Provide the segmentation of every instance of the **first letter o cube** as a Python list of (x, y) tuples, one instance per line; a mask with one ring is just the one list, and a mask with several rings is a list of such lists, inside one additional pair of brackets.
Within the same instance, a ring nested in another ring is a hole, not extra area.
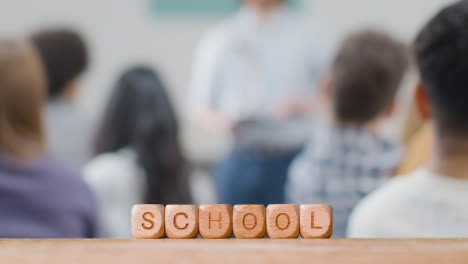
[(132, 207), (131, 218), (131, 231), (133, 236), (138, 239), (153, 239), (162, 238), (164, 235), (165, 224), (164, 219), (165, 210), (163, 205), (135, 205)]
[(264, 238), (266, 230), (265, 223), (265, 209), (264, 205), (235, 205), (233, 215), (233, 231), (236, 238), (245, 239)]

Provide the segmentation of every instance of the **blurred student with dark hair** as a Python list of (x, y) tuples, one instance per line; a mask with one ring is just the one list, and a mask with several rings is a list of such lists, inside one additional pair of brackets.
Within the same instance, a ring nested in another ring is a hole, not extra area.
[(129, 212), (134, 204), (186, 204), (192, 201), (188, 183), (188, 165), (182, 153), (178, 137), (179, 133), (178, 122), (166, 89), (159, 77), (154, 71), (146, 67), (135, 67), (124, 73), (117, 83), (107, 107), (95, 144), (95, 152), (98, 156), (84, 168), (86, 179), (98, 197), (102, 218), (107, 228), (107, 234), (111, 237), (131, 237)]
[(287, 195), (289, 202), (300, 203), (321, 203), (332, 204), (334, 211), (334, 237), (345, 237), (348, 217), (355, 205), (367, 194), (380, 186), (397, 167), (401, 159), (401, 153), (399, 149), (377, 133), (377, 127), (391, 112), (395, 96), (407, 67), (408, 59), (406, 47), (383, 32), (367, 31), (351, 35), (345, 40), (338, 52), (332, 64), (326, 89), (330, 95), (332, 115), (329, 122), (317, 124), (312, 138), (307, 147), (291, 166), (287, 188)]
[(44, 138), (41, 112), (46, 96), (46, 82), (41, 61), (32, 44), (20, 41), (0, 40), (0, 211), (0, 237), (13, 238), (92, 238), (98, 235), (95, 205), (90, 191), (79, 175), (63, 166), (56, 160), (46, 153), (46, 142)]
[(91, 153), (91, 137), (90, 126), (84, 117), (77, 109), (74, 104), (75, 97), (80, 87), (80, 78), (82, 74), (86, 69), (88, 65), (88, 53), (86, 45), (79, 33), (66, 29), (50, 29), (35, 33), (31, 38), (38, 50), (44, 65), (48, 82), (48, 103), (46, 109), (46, 133), (50, 149), (54, 155), (71, 165), (77, 168), (81, 168), (90, 157)]
[(193, 105), (191, 110), (200, 126), (211, 131), (233, 139), (232, 151), (216, 170), (216, 184), (219, 203), (255, 203), (264, 204), (284, 202), (284, 186), (289, 165), (308, 139), (310, 131), (310, 120), (304, 118), (302, 108), (316, 97), (316, 87), (327, 62), (327, 46), (319, 28), (308, 27), (290, 9), (286, 0), (243, 0), (240, 12), (231, 19), (217, 26), (203, 37), (194, 57), (192, 92)]
[(468, 237), (468, 103), (468, 1), (460, 1), (445, 8), (429, 21), (419, 34), (414, 43), (415, 59), (420, 72), (421, 82), (417, 89), (417, 105), (425, 117), (433, 120), (432, 128), (434, 145), (431, 161), (427, 168), (420, 169), (406, 176), (396, 178), (363, 200), (354, 212), (349, 225), (349, 236), (355, 237)]

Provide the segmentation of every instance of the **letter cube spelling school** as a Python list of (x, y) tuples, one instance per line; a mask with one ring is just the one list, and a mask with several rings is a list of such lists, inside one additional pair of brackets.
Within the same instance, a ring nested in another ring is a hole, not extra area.
[(233, 206), (224, 204), (196, 205), (151, 205), (134, 205), (131, 214), (131, 230), (134, 237), (138, 239), (156, 239), (166, 237), (176, 239), (186, 239), (200, 237), (206, 239), (226, 239), (234, 235), (235, 238), (244, 239), (264, 238), (266, 233), (269, 238), (277, 239), (296, 238), (300, 237), (312, 239), (329, 238), (333, 235), (333, 211), (331, 205), (317, 204), (305, 204), (300, 206), (293, 204), (284, 204), (270, 205), (266, 208), (262, 205), (237, 205)]

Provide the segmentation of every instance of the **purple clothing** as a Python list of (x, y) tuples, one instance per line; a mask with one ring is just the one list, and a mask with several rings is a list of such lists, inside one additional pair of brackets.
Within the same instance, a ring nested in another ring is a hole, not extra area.
[(26, 164), (22, 164), (0, 154), (0, 238), (92, 238), (98, 236), (98, 225), (95, 201), (91, 192), (78, 173), (65, 167), (55, 159), (46, 154)]

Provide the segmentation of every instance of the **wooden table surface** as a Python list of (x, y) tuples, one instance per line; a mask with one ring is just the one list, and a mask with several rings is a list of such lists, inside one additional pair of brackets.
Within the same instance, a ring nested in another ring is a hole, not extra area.
[(401, 239), (391, 240), (356, 240), (348, 239), (308, 240), (304, 239), (284, 240), (263, 239), (257, 240), (242, 240), (238, 239), (218, 240), (171, 240), (167, 239), (157, 240), (7, 240), (0, 240), (0, 263), (4, 264), (11, 263), (20, 264), (24, 263), (45, 264), (85, 263), (93, 264), (120, 263), (142, 264), (152, 263), (220, 263), (224, 264), (231, 263), (314, 263), (375, 263), (380, 264), (425, 263), (468, 263), (468, 239), (428, 240)]

